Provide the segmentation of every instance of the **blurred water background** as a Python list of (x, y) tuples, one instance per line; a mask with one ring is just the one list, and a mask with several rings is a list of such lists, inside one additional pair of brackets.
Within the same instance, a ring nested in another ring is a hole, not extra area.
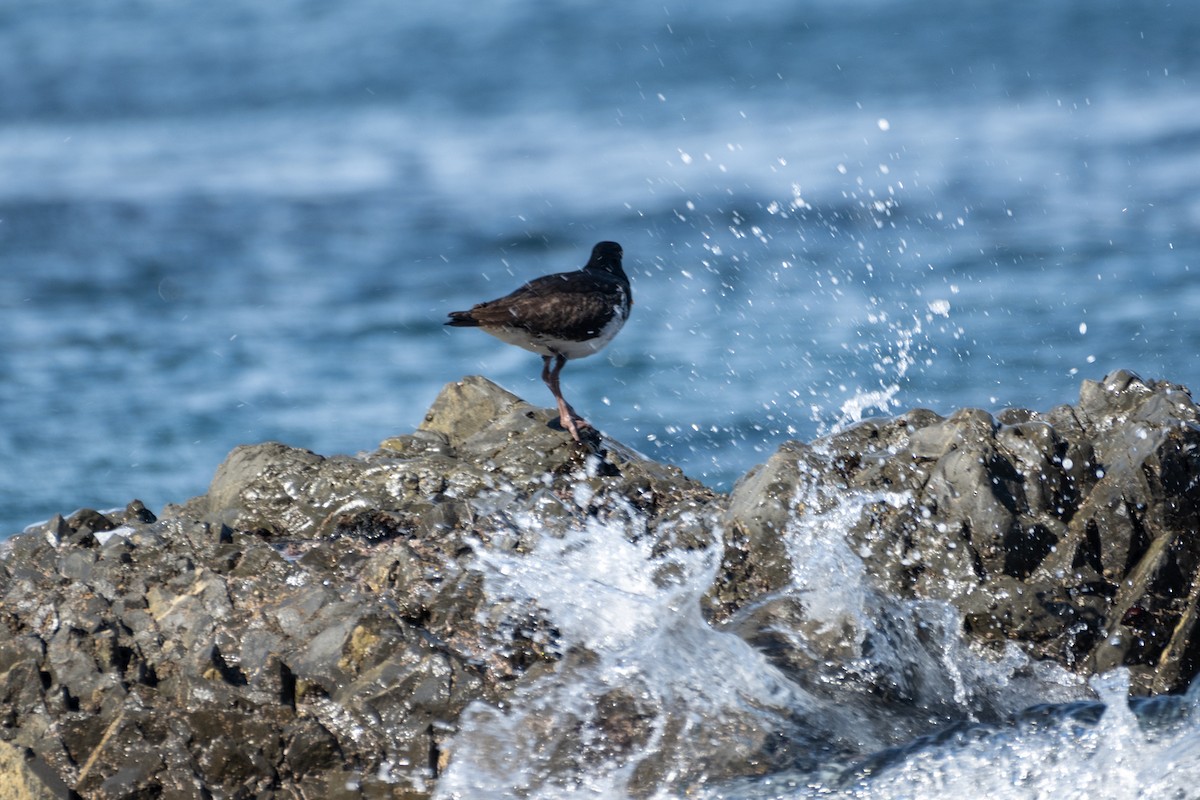
[(201, 493), (223, 456), (237, 444), (274, 439), (327, 454), (373, 449), (385, 436), (413, 430), (443, 383), (480, 372), (535, 403), (551, 405), (536, 357), (476, 332), (442, 328), (445, 312), (505, 293), (538, 274), (581, 266), (595, 240), (622, 242), (637, 301), (629, 325), (603, 355), (567, 366), (563, 387), (575, 406), (605, 432), (722, 490), (787, 438), (808, 439), (859, 417), (918, 407), (1048, 407), (1076, 399), (1079, 381), (1121, 367), (1198, 387), (1200, 216), (1200, 16), (1187, 4), (1117, 0), (987, 3), (844, 0), (632, 4), (352, 0), (346, 3), (116, 0), (88, 5), (15, 0), (0, 6), (0, 526), (3, 533), (82, 505), (111, 508), (138, 496), (153, 508)]

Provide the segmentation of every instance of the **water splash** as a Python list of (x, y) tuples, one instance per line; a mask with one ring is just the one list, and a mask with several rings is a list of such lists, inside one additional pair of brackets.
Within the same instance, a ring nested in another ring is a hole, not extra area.
[(852, 395), (840, 404), (840, 413), (830, 429), (822, 428), (821, 433), (834, 433), (863, 420), (873, 408), (885, 416), (898, 410), (901, 404), (897, 398), (910, 371), (922, 357), (930, 358), (938, 352), (933, 337), (938, 333), (946, 331), (943, 325), (941, 331), (926, 328), (939, 319), (950, 320), (951, 304), (947, 299), (936, 299), (926, 303), (924, 310), (897, 321), (884, 310), (868, 315), (868, 322), (885, 332), (882, 341), (867, 331), (862, 332), (864, 340), (855, 347), (871, 364), (872, 371), (876, 373), (877, 387), (872, 389), (857, 388)]
[(1008, 729), (967, 735), (909, 754), (900, 764), (832, 796), (863, 799), (987, 797), (1002, 800), (1039, 800), (1043, 798), (1095, 798), (1118, 800), (1137, 798), (1196, 798), (1200, 777), (1200, 736), (1197, 732), (1198, 700), (1195, 691), (1183, 698), (1165, 698), (1141, 703), (1135, 715), (1127, 699), (1128, 675), (1123, 669), (1092, 680), (1092, 687), (1104, 703), (1061, 708), (1057, 714), (1031, 716)]
[[(871, 517), (871, 508), (907, 502), (901, 493), (828, 493), (815, 486), (800, 487), (785, 535), (795, 572), (792, 590), (801, 600), (809, 623), (806, 645), (818, 648), (821, 635), (839, 634), (840, 661), (815, 658), (807, 676), (788, 675), (806, 686), (825, 686), (822, 701), (877, 726), (864, 740), (888, 738), (889, 729), (902, 744), (876, 752), (832, 781), (808, 772), (784, 771), (758, 780), (732, 782), (698, 795), (705, 798), (756, 800), (828, 797), (864, 799), (989, 797), (1019, 800), (1056, 797), (1087, 798), (1194, 797), (1200, 773), (1200, 687), (1184, 697), (1129, 702), (1128, 674), (1121, 670), (1093, 679), (1089, 685), (1055, 665), (1032, 661), (1013, 645), (998, 653), (981, 652), (962, 639), (957, 615), (943, 602), (898, 600), (875, 590), (849, 533)], [(935, 712), (922, 721), (918, 709)], [(1102, 702), (1084, 702), (1094, 695)]]
[[(605, 499), (598, 514), (591, 488), (581, 483), (569, 498), (542, 496), (522, 510), (493, 517), (502, 521), (477, 548), (475, 567), (483, 575), (489, 624), (509, 632), (543, 618), (559, 660), (527, 678), (499, 707), (478, 702), (465, 711), (436, 795), (441, 798), (520, 796), (534, 798), (804, 797), (840, 791), (854, 763), (879, 763), (842, 796), (906, 796), (894, 782), (934, 757), (925, 741), (950, 724), (997, 724), (1032, 703), (1062, 703), (1090, 696), (1084, 684), (1055, 666), (1032, 662), (1014, 646), (999, 652), (980, 652), (963, 639), (957, 615), (943, 602), (895, 599), (874, 588), (855, 535), (870, 535), (875, 510), (909, 502), (906, 494), (833, 492), (806, 485), (798, 490), (783, 538), (793, 571), (792, 583), (767, 600), (802, 610), (773, 634), (807, 659), (800, 663), (751, 645), (747, 620), (736, 618), (716, 629), (701, 614), (701, 601), (720, 568), (720, 547), (686, 542), (680, 534), (700, 522), (693, 518), (651, 531), (645, 519), (621, 500)], [(957, 754), (940, 756), (954, 764)]]
[(662, 796), (702, 784), (712, 776), (735, 776), (772, 757), (793, 762), (824, 747), (798, 720), (818, 705), (808, 693), (792, 684), (741, 638), (714, 629), (701, 617), (700, 602), (719, 565), (720, 549), (680, 547), (669, 530), (646, 536), (644, 522), (629, 509), (613, 508), (610, 515), (565, 522), (530, 513), (513, 516), (527, 553), (479, 548), (476, 555), (490, 605), (518, 624), (532, 612), (544, 616), (558, 633), (561, 659), (547, 674), (528, 680), (498, 708), (479, 702), (468, 708), (451, 748), (451, 765), (439, 781), (438, 798), (519, 796), (532, 798)]
[(793, 603), (800, 611), (789, 618), (789, 626), (773, 632), (793, 650), (810, 654), (808, 663), (794, 664), (787, 677), (820, 696), (834, 715), (855, 720), (863, 748), (889, 746), (929, 733), (950, 721), (1002, 720), (1035, 702), (1062, 703), (1090, 696), (1079, 678), (1049, 662), (1034, 662), (1013, 644), (998, 651), (980, 649), (963, 638), (959, 613), (946, 602), (900, 597), (882, 590), (871, 577), (864, 557), (874, 548), (885, 547), (891, 535), (875, 526), (887, 509), (906, 506), (912, 499), (907, 493), (834, 491), (814, 483), (799, 486), (784, 534), (793, 580), (776, 601)]

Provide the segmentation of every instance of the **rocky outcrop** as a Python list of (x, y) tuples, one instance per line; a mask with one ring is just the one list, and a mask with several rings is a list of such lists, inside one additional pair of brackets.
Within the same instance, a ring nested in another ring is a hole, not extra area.
[[(0, 752), (30, 797), (427, 797), (446, 762), (459, 714), (474, 699), (497, 704), (565, 658), (553, 622), (537, 609), (500, 608), (485, 598), (475, 560), (482, 551), (528, 551), (534, 540), (597, 519), (622, 519), (627, 537), (651, 541), (657, 551), (719, 547), (725, 556), (705, 600), (708, 618), (758, 644), (783, 625), (803, 632), (803, 649), (786, 637), (771, 639), (770, 657), (792, 673), (845, 651), (844, 638), (809, 621), (789, 542), (798, 520), (856, 496), (864, 508), (844, 533), (879, 593), (944, 601), (960, 613), (963, 630), (979, 642), (1016, 642), (1032, 654), (1089, 674), (1126, 664), (1138, 695), (1177, 691), (1189, 685), (1200, 663), (1197, 617), (1200, 598), (1200, 419), (1186, 389), (1117, 372), (1100, 383), (1084, 382), (1079, 403), (1045, 412), (963, 410), (946, 418), (925, 410), (868, 422), (812, 444), (788, 443), (723, 496), (612, 441), (582, 448), (539, 410), (479, 377), (448, 385), (415, 433), (388, 439), (372, 454), (327, 457), (275, 443), (238, 447), (219, 468), (207, 494), (155, 515), (136, 502), (120, 512), (79, 511), (8, 539), (0, 565)], [(615, 701), (598, 727), (641, 742), (647, 716)]]
[[(1090, 675), (1122, 664), (1130, 669), (1133, 694), (1173, 693), (1186, 688), (1200, 667), (1197, 607), (1200, 589), (1200, 412), (1184, 386), (1145, 381), (1123, 370), (1098, 383), (1085, 380), (1077, 406), (1060, 406), (1044, 414), (1013, 408), (994, 416), (973, 408), (945, 417), (920, 409), (895, 418), (868, 421), (812, 445), (789, 443), (735, 486), (726, 516), (726, 567), (710, 595), (714, 617), (728, 619), (754, 604), (757, 615), (802, 626), (804, 614), (787, 588), (793, 566), (784, 548), (788, 526), (831, 492), (879, 494), (847, 535), (879, 588), (895, 596), (945, 600), (960, 610), (965, 631), (980, 640), (1018, 642), (1029, 652)], [(838, 654), (842, 643), (836, 635), (822, 643), (818, 633), (806, 643), (822, 653)], [(801, 667), (812, 659), (783, 652), (780, 663)], [(882, 495), (901, 492), (902, 503)]]
[[(716, 504), (720, 498), (674, 469), (645, 460), (618, 446), (590, 453), (548, 425), (550, 416), (480, 378), (448, 385), (416, 433), (389, 439), (373, 454), (327, 458), (277, 443), (238, 447), (219, 468), (206, 495), (153, 516), (139, 502), (120, 514), (84, 511), (11, 538), (0, 566), (0, 713), (0, 736), (84, 797), (295, 797), (298, 785), (311, 797), (425, 797), (443, 762), (443, 746), (465, 704), (478, 698), (498, 703), (519, 681), (558, 659), (554, 630), (537, 618), (518, 628), (499, 624), (506, 610), (483, 606), (478, 574), (467, 567), (476, 547), (518, 550), (527, 545), (510, 517), (535, 510), (545, 529), (599, 515), (622, 514), (636, 520), (638, 535), (655, 537), (666, 521)], [(717, 532), (694, 524), (690, 546), (711, 546)]]

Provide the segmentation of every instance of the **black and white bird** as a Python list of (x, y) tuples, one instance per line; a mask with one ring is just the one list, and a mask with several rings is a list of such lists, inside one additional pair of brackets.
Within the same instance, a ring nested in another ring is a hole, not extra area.
[(450, 312), (446, 326), (477, 327), (506, 342), (542, 355), (544, 364), (541, 377), (555, 397), (561, 424), (577, 441), (581, 441), (580, 428), (590, 427), (565, 400), (560, 389), (559, 374), (567, 361), (592, 355), (604, 347), (620, 330), (629, 316), (632, 303), (630, 282), (622, 267), (622, 247), (614, 242), (604, 241), (595, 245), (588, 263), (580, 270), (549, 275), (534, 279), (505, 297), (472, 306), (471, 310)]

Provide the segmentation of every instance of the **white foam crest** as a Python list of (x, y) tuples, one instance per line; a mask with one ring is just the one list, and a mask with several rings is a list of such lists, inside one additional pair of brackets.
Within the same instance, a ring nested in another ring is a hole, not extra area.
[(476, 547), (476, 565), (485, 576), (487, 593), (498, 603), (540, 607), (553, 621), (566, 643), (594, 648), (622, 647), (646, 635), (656, 623), (651, 614), (663, 604), (662, 594), (670, 588), (658, 586), (655, 570), (646, 568), (652, 561), (654, 543), (648, 536), (629, 537), (637, 516), (624, 507), (619, 514), (605, 518), (586, 517), (581, 521), (569, 518), (563, 531), (561, 521), (549, 522), (537, 509), (514, 514), (513, 523), (522, 538), (533, 537), (535, 542), (528, 554)]
[(1099, 722), (1091, 727), (1067, 720), (1052, 726), (1023, 727), (921, 752), (848, 791), (832, 796), (885, 800), (915, 797), (941, 798), (986, 797), (1001, 800), (1040, 800), (1044, 798), (1087, 798), (1091, 800), (1131, 800), (1135, 798), (1197, 798), (1200, 784), (1200, 733), (1195, 724), (1195, 699), (1190, 700), (1182, 723), (1143, 725), (1131, 712), (1126, 697), (1128, 689), (1127, 672), (1119, 670), (1091, 682), (1107, 706)]
[[(700, 599), (710, 585), (720, 562), (720, 549), (661, 548), (661, 536), (631, 536), (645, 521), (618, 513), (553, 531), (521, 531), (535, 540), (526, 553), (479, 550), (477, 564), (484, 577), (484, 589), (491, 607), (538, 608), (561, 635), (562, 658), (551, 672), (522, 685), (506, 700), (504, 710), (477, 701), (463, 714), (460, 730), (450, 747), (451, 763), (438, 785), (438, 797), (628, 797), (636, 783), (640, 794), (702, 780), (715, 762), (744, 763), (789, 718), (812, 702), (740, 638), (711, 628), (701, 614)], [(536, 516), (524, 516), (517, 525), (541, 525)]]
[[(802, 594), (807, 614), (820, 625), (822, 632), (848, 629), (860, 631), (871, 625), (872, 606), (878, 604), (870, 598), (874, 593), (869, 584), (863, 559), (852, 551), (846, 532), (859, 521), (865, 509), (878, 502), (901, 504), (907, 501), (907, 495), (879, 493), (858, 493), (834, 497), (814, 486), (805, 484), (800, 487), (793, 501), (793, 511), (785, 531), (785, 539), (791, 563), (793, 589)], [(861, 635), (855, 635), (855, 641), (861, 645)]]
[(840, 415), (833, 425), (833, 430), (838, 431), (863, 420), (871, 408), (877, 409), (885, 415), (891, 412), (899, 404), (895, 399), (901, 388), (897, 382), (874, 390), (865, 390), (859, 389), (849, 398), (842, 403), (839, 409)]
[(1185, 697), (1158, 698), (1165, 703), (1135, 715), (1129, 707), (1127, 671), (1121, 669), (1092, 680), (1093, 687), (1104, 702), (1099, 722), (1091, 722), (1095, 708), (1061, 707), (1057, 716), (1037, 714), (1004, 727), (967, 729), (922, 746), (917, 742), (911, 751), (873, 766), (849, 784), (836, 779), (824, 782), (802, 773), (786, 773), (714, 787), (695, 796), (704, 800), (800, 800), (804, 798), (832, 798), (836, 800), (959, 800), (964, 797), (1003, 800), (1123, 800), (1170, 798), (1181, 800), (1199, 797), (1200, 779), (1200, 692), (1194, 689)]
[[(1004, 717), (1036, 703), (1065, 702), (1090, 696), (1079, 678), (1050, 662), (1034, 662), (1013, 644), (999, 651), (985, 651), (963, 639), (960, 614), (944, 601), (896, 598), (873, 585), (866, 562), (849, 534), (875, 509), (900, 508), (912, 501), (908, 493), (838, 490), (832, 493), (814, 485), (800, 485), (793, 501), (794, 511), (785, 530), (785, 540), (792, 567), (791, 591), (801, 604), (806, 625), (792, 632), (781, 632), (799, 647), (830, 655), (815, 667), (853, 676), (859, 692), (873, 692), (880, 687), (920, 709), (939, 709), (948, 716), (981, 719)], [(879, 736), (884, 742), (896, 720), (883, 716)], [(868, 528), (857, 535), (861, 540), (891, 533)], [(807, 639), (795, 642), (800, 630)]]
[[(450, 747), (450, 766), (438, 781), (438, 798), (678, 797), (682, 791), (701, 797), (800, 797), (838, 769), (831, 757), (813, 756), (806, 778), (753, 779), (744, 793), (705, 794), (719, 782), (733, 780), (780, 740), (795, 749), (832, 753), (846, 743), (861, 756), (937, 731), (947, 720), (1000, 720), (1035, 703), (1063, 702), (1090, 696), (1081, 682), (1054, 665), (1033, 662), (1014, 646), (998, 652), (980, 651), (963, 638), (958, 612), (942, 601), (897, 600), (874, 587), (859, 545), (872, 535), (870, 514), (909, 503), (907, 494), (799, 488), (783, 539), (794, 567), (792, 584), (782, 591), (804, 608), (798, 623), (774, 632), (814, 656), (812, 667), (785, 675), (742, 638), (713, 628), (703, 619), (699, 603), (719, 568), (720, 548), (673, 547), (669, 532), (648, 530), (643, 516), (617, 502), (594, 514), (594, 495), (581, 484), (568, 501), (544, 498), (508, 520), (476, 553), (491, 620), (507, 616), (509, 630), (521, 628), (535, 614), (556, 632), (560, 660), (538, 678), (529, 678), (498, 708), (478, 701), (466, 710)], [(795, 786), (792, 794), (769, 794), (771, 785)], [(924, 766), (928, 752), (918, 751), (911, 763)], [(904, 762), (894, 770), (928, 768)], [(874, 782), (858, 788), (874, 797)], [(894, 701), (881, 706), (880, 693)]]

